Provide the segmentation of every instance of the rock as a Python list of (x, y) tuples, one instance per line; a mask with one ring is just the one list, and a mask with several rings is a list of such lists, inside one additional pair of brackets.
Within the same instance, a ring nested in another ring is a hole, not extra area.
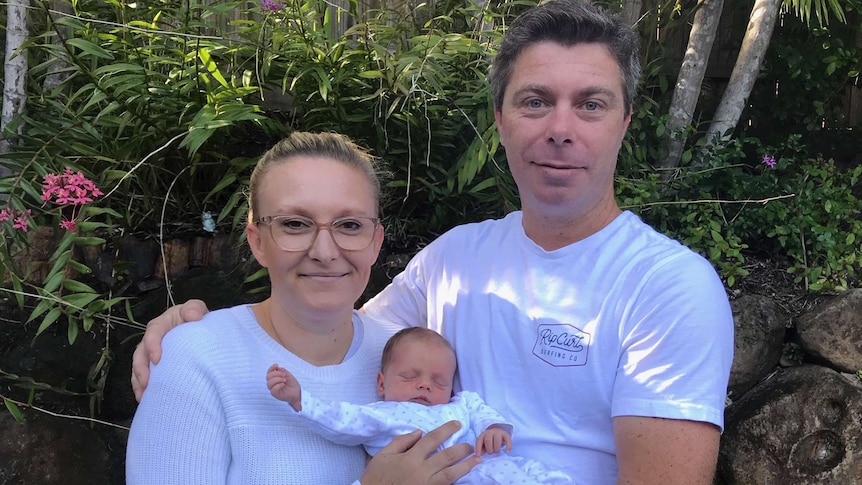
[(862, 289), (853, 289), (811, 311), (804, 314), (798, 318), (796, 326), (800, 344), (809, 357), (840, 371), (852, 373), (862, 369)]
[(862, 386), (857, 378), (848, 379), (833, 370), (824, 367), (804, 365), (783, 370), (759, 384), (726, 410), (726, 427), (721, 440), (718, 474), (719, 480), (727, 484), (792, 484), (796, 485), (821, 484), (862, 485)]
[(742, 297), (731, 302), (733, 312), (735, 333), (734, 346), (734, 355), (728, 388), (729, 397), (733, 400), (738, 399), (760, 380), (775, 368), (781, 356), (785, 336), (787, 317), (777, 304), (772, 299), (762, 296), (753, 295)]
[(111, 459), (110, 447), (99, 434), (82, 421), (52, 416), (25, 410), (26, 422), (20, 425), (5, 409), (0, 415), (0, 465), (0, 483), (6, 484), (75, 485), (109, 483), (122, 483), (123, 477), (122, 463)]

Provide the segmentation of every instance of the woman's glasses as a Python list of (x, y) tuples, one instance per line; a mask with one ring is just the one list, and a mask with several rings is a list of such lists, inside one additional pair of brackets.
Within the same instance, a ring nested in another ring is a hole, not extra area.
[(306, 251), (313, 245), (320, 230), (328, 229), (335, 244), (341, 249), (347, 251), (353, 251), (365, 249), (371, 244), (379, 222), (378, 218), (358, 217), (351, 216), (336, 219), (326, 224), (319, 224), (308, 218), (296, 215), (276, 215), (257, 219), (254, 223), (269, 225), (271, 235), (275, 243), (282, 249), (286, 251)]

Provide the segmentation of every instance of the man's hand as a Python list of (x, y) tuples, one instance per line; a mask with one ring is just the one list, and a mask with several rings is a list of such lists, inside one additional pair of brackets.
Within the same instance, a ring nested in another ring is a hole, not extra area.
[(172, 306), (163, 313), (149, 322), (141, 343), (137, 346), (133, 356), (131, 384), (137, 401), (140, 401), (148, 383), (150, 362), (157, 364), (161, 356), (161, 340), (171, 329), (185, 322), (200, 320), (209, 310), (204, 302), (200, 300), (189, 300), (183, 304)]
[(480, 461), (476, 455), (470, 456), (473, 448), (468, 444), (459, 444), (435, 453), (434, 452), (443, 442), (460, 428), (459, 421), (450, 421), (422, 437), (419, 430), (395, 438), (370, 461), (360, 481), (362, 485), (390, 485), (401, 484), (418, 485), (423, 484), (448, 485), (465, 475)]
[(273, 397), (289, 403), (297, 412), (301, 411), (301, 386), (297, 379), (288, 371), (274, 363), (268, 370), (266, 376), (267, 385)]
[(484, 452), (495, 454), (499, 453), (505, 444), (506, 452), (511, 452), (512, 442), (511, 437), (505, 429), (496, 425), (491, 425), (479, 435), (476, 442), (475, 451), (476, 456), (481, 457)]

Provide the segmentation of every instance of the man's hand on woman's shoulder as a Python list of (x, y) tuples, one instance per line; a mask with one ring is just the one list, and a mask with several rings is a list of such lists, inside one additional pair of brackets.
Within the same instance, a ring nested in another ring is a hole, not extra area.
[(192, 299), (182, 304), (173, 306), (157, 317), (149, 321), (141, 343), (137, 346), (133, 355), (131, 384), (137, 401), (140, 401), (147, 386), (150, 372), (149, 366), (150, 362), (157, 364), (161, 357), (161, 342), (164, 336), (173, 328), (183, 323), (199, 320), (209, 311), (205, 303), (201, 300)]

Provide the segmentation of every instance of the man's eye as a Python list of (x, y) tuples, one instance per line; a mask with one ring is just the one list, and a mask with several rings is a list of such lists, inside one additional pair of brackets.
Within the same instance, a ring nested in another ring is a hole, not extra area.
[(599, 104), (591, 101), (589, 102), (584, 103), (584, 108), (588, 111), (595, 111), (599, 109)]
[(534, 98), (535, 99), (530, 99), (527, 104), (528, 104), (528, 107), (536, 109), (540, 108), (544, 106), (544, 104), (540, 99), (536, 99)]

